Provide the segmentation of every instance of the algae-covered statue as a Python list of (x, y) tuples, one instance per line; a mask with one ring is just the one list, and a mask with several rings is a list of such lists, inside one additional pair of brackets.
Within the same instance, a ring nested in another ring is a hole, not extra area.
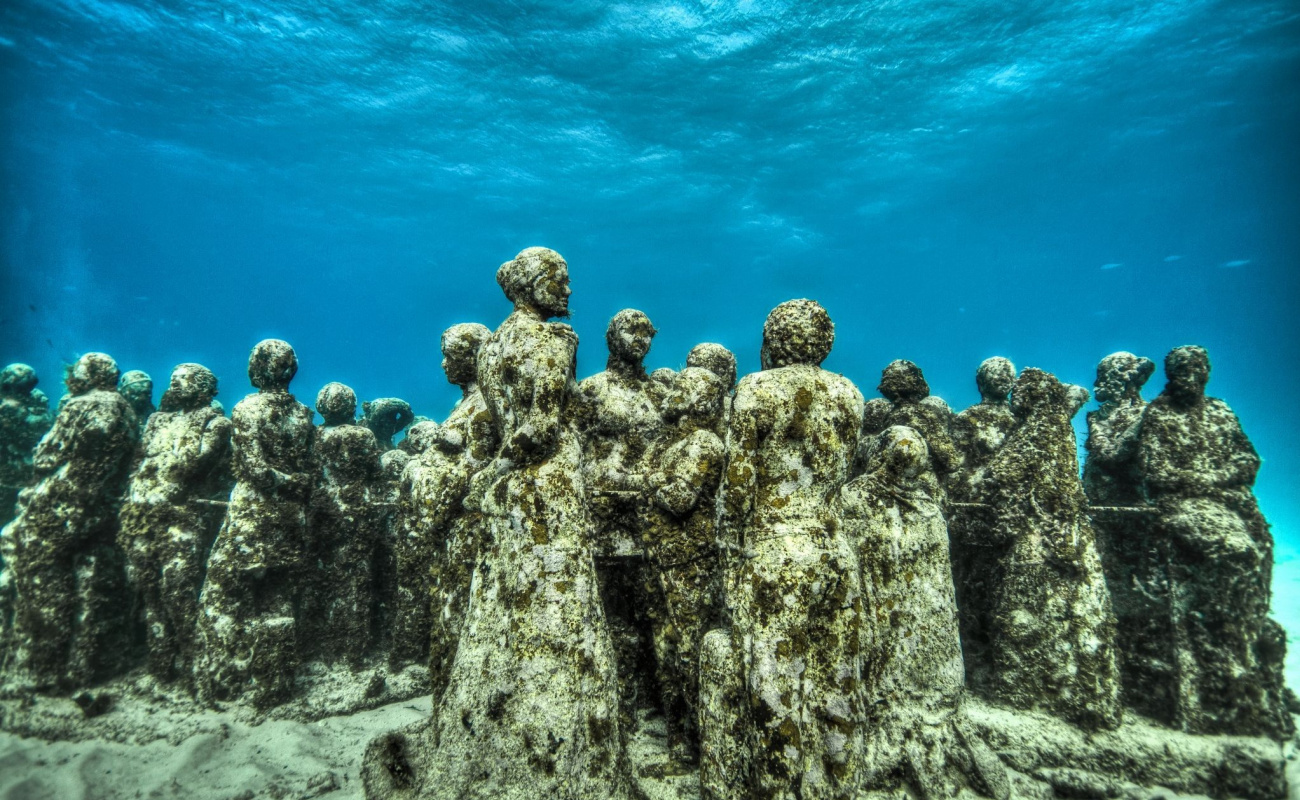
[(359, 424), (371, 430), (375, 436), (382, 450), (387, 451), (393, 449), (392, 437), (405, 429), (414, 421), (415, 416), (409, 403), (399, 398), (386, 397), (363, 402), (363, 414)]
[(234, 700), (247, 696), (255, 706), (268, 707), (286, 699), (292, 691), (298, 661), (298, 597), (306, 544), (307, 506), (315, 481), (312, 447), (315, 433), (312, 411), (295, 399), (288, 387), (298, 368), (296, 354), (286, 341), (271, 339), (259, 342), (251, 352), (247, 374), (258, 392), (245, 397), (233, 408), (232, 467), (236, 482), (227, 512), (210, 557), (202, 594), (195, 679), (200, 698), (208, 702)]
[(561, 798), (601, 800), (628, 796), (628, 779), (620, 730), (615, 661), (596, 582), (577, 434), (567, 412), (573, 391), (577, 338), (568, 326), (546, 320), (568, 314), (569, 280), (567, 264), (556, 251), (531, 247), (500, 267), (496, 279), (516, 308), (480, 349), (476, 375), (501, 446), (495, 459), (473, 479), (466, 504), (483, 510), (480, 566), (445, 691), (424, 731), (388, 734), (371, 743), (362, 772), (369, 798)]
[(396, 528), (397, 590), (391, 661), (394, 666), (410, 662), (429, 663), (434, 694), (443, 688), (455, 653), (482, 524), (479, 514), (466, 510), (463, 503), (472, 476), (488, 464), (496, 452), (496, 434), (477, 380), (477, 355), (491, 332), (479, 323), (463, 323), (449, 327), (441, 336), (442, 366), (448, 382), (462, 389), (462, 397), (423, 451), (403, 471)]
[(659, 689), (666, 721), (670, 751), (680, 762), (692, 761), (698, 748), (697, 718), (699, 643), (716, 615), (718, 554), (715, 538), (715, 506), (724, 460), (724, 444), (720, 437), (724, 403), (729, 388), (725, 378), (701, 367), (687, 367), (680, 372), (664, 404), (664, 422), (672, 426), (651, 454), (650, 493), (641, 527), (647, 562), (651, 619)]
[(958, 605), (963, 647), (972, 663), (986, 663), (989, 633), (986, 626), (991, 611), (992, 593), (1002, 549), (995, 542), (996, 508), (977, 505), (980, 483), (985, 479), (987, 466), (1000, 449), (1016, 422), (1008, 401), (1016, 376), (1015, 366), (1007, 358), (993, 357), (981, 362), (976, 373), (976, 384), (982, 400), (955, 416), (952, 422), (953, 442), (960, 457), (959, 466), (949, 476), (946, 487), (952, 505), (949, 515), (949, 530), (954, 584)]
[(316, 397), (316, 409), (324, 421), (313, 440), (313, 463), (317, 477), (308, 514), (310, 539), (305, 550), (307, 568), (302, 576), (303, 594), (299, 609), (299, 639), (304, 645), (300, 655), (330, 661), (343, 661), (356, 668), (362, 665), (374, 636), (375, 576), (373, 566), (386, 512), (384, 476), (380, 458), (380, 446), (371, 430), (356, 424), (356, 394), (350, 387), (333, 381), (322, 388)]
[(1285, 632), (1269, 617), (1273, 539), (1251, 490), (1261, 461), (1232, 410), (1223, 401), (1204, 395), (1210, 372), (1210, 360), (1204, 348), (1187, 346), (1174, 349), (1165, 357), (1166, 388), (1144, 411), (1136, 450), (1144, 494), (1159, 510), (1154, 532), (1167, 546), (1167, 574), (1174, 660), (1174, 724), (1189, 732), (1271, 736), (1282, 740), (1293, 733), (1293, 720), (1284, 708), (1282, 666), (1285, 653)]
[(707, 369), (722, 379), (728, 394), (734, 389), (737, 378), (737, 361), (735, 355), (727, 347), (716, 343), (707, 342), (698, 344), (688, 353), (686, 366)]
[(0, 527), (12, 519), (19, 491), (30, 483), (33, 477), (32, 457), (34, 447), (53, 424), (54, 416), (50, 411), (48, 397), (37, 387), (38, 377), (34, 369), (25, 364), (15, 363), (0, 369)]
[(128, 402), (136, 416), (139, 428), (142, 434), (150, 417), (157, 410), (153, 402), (154, 385), (151, 376), (146, 372), (139, 370), (130, 370), (121, 374), (118, 384), (117, 390)]
[[(742, 378), (736, 389), (726, 443), (727, 461), (720, 496), (719, 538), (731, 554), (726, 583), (730, 635), (715, 630), (706, 636), (701, 655), (701, 786), (705, 797), (846, 798), (854, 794), (862, 731), (859, 634), (861, 602), (857, 562), (830, 500), (846, 482), (862, 421), (863, 398), (848, 378), (820, 369), (833, 344), (834, 328), (827, 312), (812, 300), (792, 300), (775, 307), (765, 323), (762, 353), (763, 371)], [(739, 702), (718, 703), (730, 693), (719, 688), (739, 678)]]
[(926, 441), (935, 478), (941, 487), (949, 474), (959, 466), (960, 456), (953, 443), (951, 431), (951, 411), (941, 399), (931, 396), (929, 386), (920, 368), (914, 362), (899, 359), (892, 362), (882, 371), (881, 381), (877, 388), (881, 395), (893, 405), (886, 421), (887, 426), (902, 425), (916, 430)]
[(1153, 515), (1141, 511), (1145, 505), (1137, 459), (1138, 437), (1146, 404), (1140, 393), (1156, 366), (1152, 360), (1121, 351), (1105, 356), (1097, 366), (1094, 388), (1099, 408), (1088, 413), (1087, 457), (1083, 470), (1083, 486), (1093, 510), (1092, 521), (1117, 621), (1117, 642), (1124, 704), (1154, 718), (1170, 723), (1175, 705), (1173, 694), (1174, 678), (1164, 547), (1152, 532)]
[(867, 745), (865, 785), (888, 790), (904, 783), (925, 800), (950, 797), (966, 786), (988, 797), (1007, 798), (1011, 789), (1001, 762), (973, 730), (964, 713), (965, 678), (949, 554), (948, 535), (941, 510), (933, 495), (925, 441), (911, 428), (892, 426), (879, 435), (867, 473), (846, 484), (837, 498), (849, 539), (856, 550), (865, 594), (870, 597), (870, 607), (864, 610), (862, 633)]
[(15, 590), (13, 644), (19, 680), (39, 690), (65, 691), (105, 677), (123, 666), (129, 647), (129, 630), (122, 609), (131, 606), (125, 583), (124, 558), (115, 541), (118, 525), (117, 512), (138, 439), (136, 418), (126, 400), (115, 391), (119, 373), (115, 360), (103, 353), (88, 353), (77, 360), (66, 377), (68, 394), (50, 431), (40, 440), (33, 457), (35, 484), (20, 492), (17, 516), (5, 531), (7, 568), (12, 568)]
[(987, 626), (989, 634), (989, 663), (972, 665), (987, 692), (1013, 707), (1046, 710), (1088, 729), (1112, 729), (1120, 724), (1119, 686), (1115, 647), (1115, 622), (1078, 472), (1076, 444), (1070, 420), (1071, 400), (1068, 388), (1049, 373), (1029, 367), (1021, 372), (1012, 389), (1011, 408), (1018, 422), (988, 466), (980, 497), (996, 510), (989, 543), (1005, 547), (990, 586), (993, 599)]
[(217, 377), (201, 364), (185, 363), (173, 368), (160, 410), (150, 416), (142, 438), (142, 457), (132, 474), (120, 517), (119, 541), (128, 558), (128, 576), (136, 596), (144, 629), (149, 672), (161, 681), (179, 680), (188, 686), (192, 680), (198, 607), (208, 553), (223, 518), (224, 502), (231, 488), (230, 467), (231, 423), (210, 405), (218, 390)]

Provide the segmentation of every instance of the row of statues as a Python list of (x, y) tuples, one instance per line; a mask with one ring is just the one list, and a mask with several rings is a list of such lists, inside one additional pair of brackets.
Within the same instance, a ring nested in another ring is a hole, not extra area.
[(813, 300), (792, 300), (771, 311), (763, 330), (762, 370), (738, 380), (735, 356), (718, 344), (697, 345), (680, 371), (644, 369), (656, 329), (643, 312), (624, 309), (609, 322), (607, 370), (576, 381), (577, 337), (565, 323), (570, 291), (566, 261), (551, 249), (529, 248), (500, 267), (496, 278), (515, 310), (495, 331), (470, 322), (443, 333), (443, 370), (464, 395), (445, 421), (415, 420), (408, 405), (390, 398), (369, 403), (359, 425), (355, 393), (332, 382), (315, 399), (323, 424), (288, 391), (298, 363), (288, 343), (268, 339), (253, 348), (248, 370), (255, 392), (222, 415), (213, 374), (196, 363), (177, 366), (158, 407), (103, 354), (86, 354), (71, 368), (53, 427), (30, 368), (11, 366), (0, 377), (5, 484), (18, 489), (15, 517), (0, 535), (0, 606), (6, 674), (40, 691), (66, 691), (119, 673), (141, 657), (159, 680), (180, 682), (205, 703), (247, 700), (263, 708), (288, 700), (304, 660), (428, 665), (435, 714), (399, 760), (391, 740), (372, 746), (366, 787), (372, 797), (621, 797), (631, 791), (626, 740), (647, 706), (664, 716), (672, 757), (698, 769), (704, 797), (850, 797), (863, 788), (907, 784), (928, 798), (964, 787), (1000, 799), (1010, 790), (1000, 762), (963, 716), (967, 690), (1014, 708), (1043, 710), (1088, 730), (1117, 728), (1127, 709), (1188, 732), (1288, 737), (1281, 628), (1268, 618), (1272, 538), (1250, 492), (1260, 460), (1225, 403), (1204, 395), (1210, 361), (1201, 347), (1176, 348), (1166, 360), (1167, 389), (1148, 405), (1140, 393), (1155, 364), (1124, 352), (1100, 363), (1082, 481), (1071, 419), (1088, 401), (1088, 391), (996, 357), (978, 367), (979, 404), (954, 415), (911, 361), (888, 364), (870, 402), (846, 377), (820, 369), (835, 340), (831, 317)]

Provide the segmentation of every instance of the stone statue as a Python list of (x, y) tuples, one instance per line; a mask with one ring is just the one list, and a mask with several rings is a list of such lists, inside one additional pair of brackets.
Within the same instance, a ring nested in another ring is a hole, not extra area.
[(728, 394), (734, 389), (737, 378), (737, 361), (735, 355), (727, 348), (722, 345), (714, 343), (701, 343), (694, 346), (687, 356), (687, 367), (699, 367), (709, 370), (722, 379), (727, 389)]
[[(37, 388), (38, 380), (36, 372), (27, 364), (15, 363), (0, 369), (0, 527), (12, 519), (19, 491), (33, 480), (32, 453), (36, 445), (53, 424), (54, 416), (50, 411), (48, 397)], [(0, 552), (0, 564), (5, 557)]]
[(372, 431), (355, 423), (357, 399), (353, 389), (336, 381), (323, 387), (317, 395), (316, 409), (325, 422), (315, 433), (312, 458), (318, 475), (307, 520), (311, 535), (306, 551), (308, 568), (303, 576), (303, 596), (299, 615), (303, 657), (319, 657), (326, 661), (344, 661), (355, 669), (361, 667), (374, 637), (375, 583), (374, 563), (384, 521), (387, 515), (385, 477), (380, 459), (380, 446)]
[(873, 454), (872, 450), (877, 442), (877, 436), (889, 427), (889, 418), (893, 409), (893, 403), (883, 398), (873, 398), (864, 403), (863, 425), (860, 433), (851, 474), (855, 476), (863, 474), (867, 469)]
[(977, 369), (976, 382), (982, 401), (956, 415), (952, 423), (953, 442), (959, 455), (958, 468), (949, 475), (946, 488), (952, 505), (949, 512), (949, 531), (954, 583), (958, 605), (962, 645), (970, 664), (987, 664), (989, 641), (988, 621), (992, 612), (994, 581), (1005, 551), (996, 541), (997, 509), (973, 504), (979, 499), (980, 485), (986, 478), (987, 467), (1017, 422), (1007, 401), (1017, 376), (1014, 364), (1005, 358), (993, 357), (982, 362)]
[(392, 438), (413, 422), (414, 415), (408, 402), (397, 398), (380, 398), (363, 403), (363, 415), (359, 423), (373, 432), (382, 450), (387, 451), (393, 449)]
[(921, 798), (949, 798), (966, 786), (986, 796), (1006, 799), (1010, 793), (1010, 783), (996, 754), (974, 733), (963, 711), (965, 679), (949, 553), (948, 535), (941, 510), (930, 491), (935, 482), (925, 474), (930, 468), (924, 440), (911, 428), (894, 426), (879, 435), (868, 471), (842, 488), (838, 500), (849, 540), (856, 549), (865, 593), (872, 601), (863, 616), (862, 639), (868, 761), (866, 784), (875, 789), (889, 789), (906, 782)]
[(1261, 461), (1232, 410), (1221, 400), (1204, 395), (1211, 364), (1204, 348), (1188, 346), (1174, 349), (1165, 357), (1166, 387), (1143, 413), (1136, 455), (1146, 497), (1159, 509), (1154, 531), (1167, 547), (1167, 577), (1170, 597), (1175, 704), (1174, 724), (1188, 732), (1270, 736), (1282, 740), (1293, 734), (1293, 720), (1284, 708), (1282, 667), (1285, 654), (1285, 632), (1269, 617), (1273, 539), (1251, 491)]
[(440, 428), (436, 421), (424, 419), (414, 422), (407, 430), (407, 434), (398, 445), (399, 449), (414, 457), (423, 453), (433, 442)]
[(1083, 483), (1090, 505), (1094, 507), (1092, 520), (1117, 620), (1117, 643), (1124, 705), (1170, 724), (1175, 707), (1171, 620), (1165, 570), (1167, 551), (1152, 529), (1153, 515), (1137, 511), (1146, 505), (1137, 460), (1137, 445), (1145, 403), (1140, 391), (1156, 368), (1154, 362), (1127, 352), (1118, 352), (1104, 357), (1097, 367), (1095, 394), (1101, 408), (1088, 413), (1087, 457), (1083, 470)]
[(1014, 707), (1047, 710), (1088, 729), (1113, 729), (1120, 724), (1114, 618), (1080, 481), (1074, 432), (1070, 422), (1071, 397), (1067, 387), (1049, 373), (1028, 367), (1016, 378), (1010, 407), (1018, 422), (988, 466), (979, 499), (996, 509), (990, 542), (1005, 548), (997, 573), (991, 578), (992, 610), (987, 624), (990, 662), (987, 675), (980, 675), (986, 665), (968, 664), (968, 670), (985, 678), (980, 684), (997, 699)]
[(203, 365), (187, 363), (175, 366), (162, 399), (162, 409), (150, 415), (141, 443), (142, 457), (132, 473), (120, 515), (119, 542), (128, 559), (128, 578), (134, 591), (145, 634), (148, 672), (163, 682), (179, 680), (188, 686), (192, 681), (199, 595), (202, 587), (208, 553), (220, 525), (232, 482), (230, 475), (231, 422), (211, 407), (218, 385), (215, 375)]
[(313, 413), (289, 392), (289, 385), (297, 370), (297, 356), (286, 341), (272, 339), (259, 342), (251, 352), (248, 370), (250, 381), (259, 391), (244, 398), (233, 408), (232, 465), (236, 482), (226, 516), (211, 553), (202, 594), (195, 679), (200, 698), (207, 702), (236, 700), (247, 695), (254, 705), (265, 708), (283, 701), (291, 694), (298, 662), (297, 611), (306, 545), (307, 505), (315, 483), (316, 470), (312, 457), (314, 434)]
[[(917, 364), (904, 360), (895, 360), (884, 369), (878, 391), (893, 405), (887, 421), (887, 426), (900, 425), (913, 428), (925, 439), (929, 450), (934, 476), (940, 486), (947, 480), (947, 476), (959, 466), (959, 455), (953, 443), (950, 430), (951, 410), (938, 398), (931, 399), (929, 386)], [(943, 502), (941, 493), (938, 498)]]
[(693, 762), (699, 745), (696, 728), (700, 640), (716, 616), (718, 555), (715, 537), (715, 507), (724, 459), (724, 446), (720, 437), (724, 403), (729, 388), (725, 379), (702, 367), (688, 367), (680, 372), (664, 406), (665, 424), (672, 426), (650, 455), (649, 497), (641, 525), (650, 581), (648, 592), (659, 690), (667, 726), (670, 752), (681, 762)]
[[(856, 789), (862, 730), (859, 635), (862, 607), (857, 561), (830, 500), (847, 480), (862, 421), (863, 398), (851, 381), (818, 367), (831, 350), (835, 331), (827, 311), (811, 300), (792, 300), (775, 307), (765, 323), (762, 353), (763, 371), (743, 377), (736, 388), (726, 445), (727, 459), (720, 496), (719, 538), (730, 554), (725, 583), (731, 626), (729, 637), (706, 635), (701, 654), (701, 784), (703, 797), (849, 798)], [(728, 659), (716, 649), (728, 646), (736, 653), (730, 668), (740, 670), (741, 702), (720, 707), (713, 704), (732, 677), (725, 672)]]
[(388, 734), (372, 742), (362, 771), (368, 797), (374, 798), (558, 798), (602, 800), (628, 797), (628, 779), (620, 729), (615, 660), (599, 596), (592, 555), (578, 436), (566, 410), (575, 386), (576, 337), (568, 326), (546, 320), (568, 314), (568, 266), (558, 252), (531, 247), (500, 267), (496, 279), (516, 308), (481, 348), (477, 363), (478, 382), (501, 446), (494, 460), (473, 478), (466, 505), (482, 509), (486, 529), (480, 533), (480, 565), (446, 688), (426, 731)]
[(491, 462), (497, 447), (496, 434), (477, 380), (477, 355), (491, 332), (479, 323), (451, 325), (441, 336), (442, 366), (448, 382), (460, 388), (463, 395), (420, 456), (414, 459), (402, 475), (397, 526), (397, 593), (391, 661), (394, 666), (412, 661), (429, 664), (434, 693), (444, 688), (456, 649), (473, 567), (478, 555), (476, 535), (484, 524), (477, 512), (467, 512), (463, 503), (472, 476)]
[(651, 695), (651, 684), (638, 681), (646, 676), (632, 666), (651, 657), (651, 624), (646, 614), (651, 604), (643, 593), (646, 585), (638, 514), (646, 487), (647, 457), (664, 431), (660, 412), (665, 386), (649, 378), (643, 364), (656, 331), (648, 317), (640, 311), (625, 308), (612, 318), (605, 334), (609, 353), (606, 370), (580, 382), (576, 412), (583, 435), (583, 478), (595, 532), (594, 549), (602, 599), (617, 655), (626, 723), (631, 725), (636, 711), (630, 706), (634, 697)]
[(115, 391), (119, 373), (115, 360), (103, 353), (88, 353), (77, 360), (66, 377), (68, 395), (50, 431), (40, 440), (33, 457), (35, 484), (20, 492), (17, 516), (5, 531), (5, 552), (14, 578), (14, 654), (20, 676), (39, 690), (65, 691), (101, 679), (124, 667), (130, 644), (127, 617), (120, 611), (131, 606), (125, 580), (125, 559), (115, 543), (118, 507), (137, 443), (136, 418), (126, 400)]
[(118, 392), (128, 401), (136, 416), (141, 434), (146, 426), (150, 415), (157, 410), (153, 403), (153, 393), (154, 387), (152, 379), (148, 373), (140, 370), (130, 370), (122, 374), (117, 385)]

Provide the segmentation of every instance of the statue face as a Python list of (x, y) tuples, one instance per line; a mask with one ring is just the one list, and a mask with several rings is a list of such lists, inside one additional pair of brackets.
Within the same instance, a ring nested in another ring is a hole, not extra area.
[(1172, 394), (1183, 399), (1194, 399), (1203, 396), (1209, 379), (1210, 368), (1207, 360), (1193, 358), (1177, 359), (1172, 363), (1167, 363), (1166, 369), (1168, 380), (1167, 389)]
[(977, 372), (977, 385), (982, 397), (1005, 399), (1011, 390), (1015, 380), (1015, 369), (1011, 362), (1003, 358), (996, 357), (988, 359), (981, 364)]
[(205, 397), (206, 387), (203, 377), (197, 371), (186, 365), (182, 365), (175, 368), (171, 374), (168, 388), (166, 394), (171, 404), (184, 408), (188, 408), (198, 405), (201, 400), (204, 405), (212, 400), (210, 396)]
[(474, 351), (467, 347), (451, 347), (443, 349), (442, 368), (447, 377), (449, 383), (459, 386), (464, 386), (476, 380), (476, 360)]
[(539, 277), (532, 287), (533, 305), (549, 317), (569, 317), (568, 303), (571, 293), (567, 263), (560, 260), (549, 262), (545, 274)]
[(644, 360), (650, 349), (653, 338), (657, 332), (647, 317), (638, 314), (625, 319), (617, 320), (608, 337), (608, 343), (612, 352), (626, 360), (638, 363)]

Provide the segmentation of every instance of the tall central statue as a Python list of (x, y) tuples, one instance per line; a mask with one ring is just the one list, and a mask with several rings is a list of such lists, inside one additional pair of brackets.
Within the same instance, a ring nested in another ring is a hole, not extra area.
[(516, 309), (479, 349), (478, 370), (481, 391), (501, 443), (495, 459), (472, 479), (466, 505), (482, 509), (484, 529), (468, 607), (446, 689), (420, 744), (392, 734), (372, 743), (365, 778), (369, 797), (474, 798), (549, 798), (602, 800), (627, 797), (614, 655), (598, 593), (580, 465), (580, 446), (566, 406), (573, 392), (577, 339), (570, 326), (546, 320), (568, 315), (569, 280), (567, 263), (556, 251), (531, 247), (500, 267), (496, 279)]

